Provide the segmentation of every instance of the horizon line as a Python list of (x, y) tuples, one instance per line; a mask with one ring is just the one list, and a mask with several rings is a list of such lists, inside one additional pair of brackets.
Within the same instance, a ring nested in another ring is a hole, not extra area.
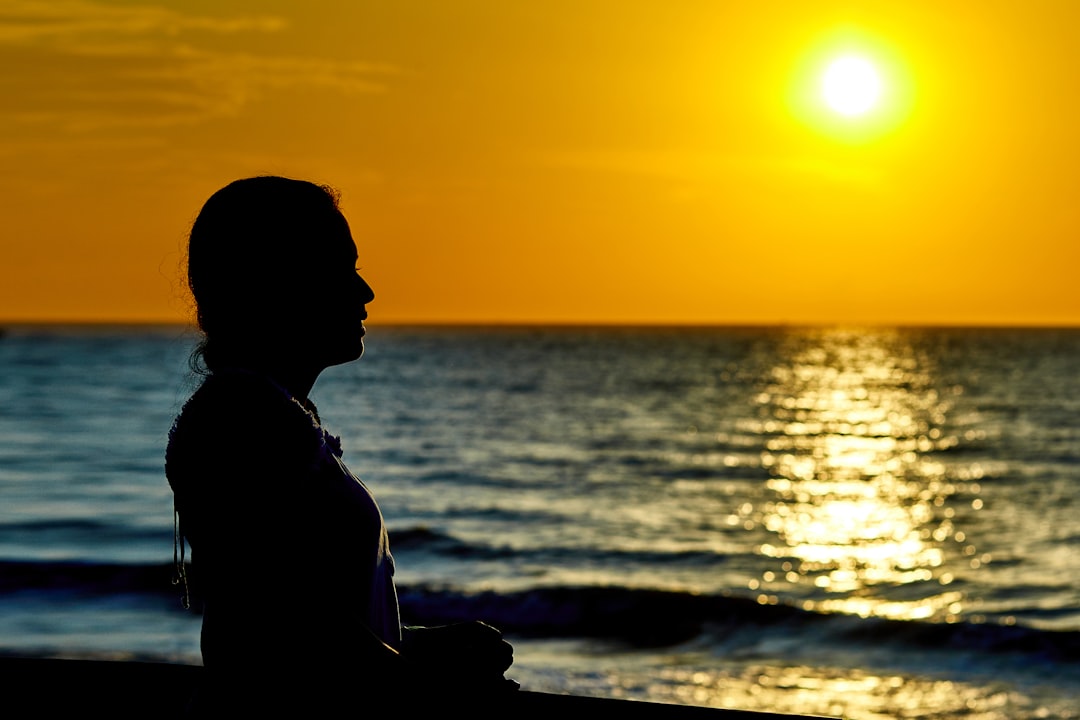
[[(1080, 329), (1080, 321), (929, 321), (771, 321), (676, 321), (624, 322), (609, 320), (584, 320), (578, 321), (556, 320), (394, 320), (383, 322), (364, 321), (368, 327), (399, 328), (481, 328), (616, 329), (620, 328), (723, 329), (774, 329), (781, 328), (804, 329), (1057, 329), (1063, 330)], [(0, 320), (0, 333), (8, 329), (47, 328), (168, 328), (185, 329), (198, 332), (197, 326), (190, 321), (154, 319), (47, 319)]]

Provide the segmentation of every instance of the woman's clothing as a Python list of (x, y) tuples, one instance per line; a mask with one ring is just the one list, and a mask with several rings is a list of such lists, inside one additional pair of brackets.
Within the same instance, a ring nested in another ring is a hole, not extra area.
[(221, 677), (237, 672), (259, 672), (265, 679), (279, 675), (329, 678), (365, 670), (378, 656), (375, 638), (396, 649), (400, 644), (400, 626), (391, 557), (383, 518), (369, 490), (342, 464), (340, 444), (321, 427), (313, 406), (301, 404), (268, 378), (243, 371), (221, 371), (209, 377), (186, 404), (171, 430), (165, 468), (174, 492), (181, 532), (192, 548), (192, 589), (203, 605), (202, 652), (206, 668)]

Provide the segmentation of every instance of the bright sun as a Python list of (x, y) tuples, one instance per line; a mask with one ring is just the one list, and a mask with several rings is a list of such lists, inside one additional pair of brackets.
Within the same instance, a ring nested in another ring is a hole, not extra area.
[(822, 78), (822, 91), (825, 102), (831, 109), (840, 114), (851, 117), (862, 115), (872, 109), (876, 105), (881, 93), (881, 82), (875, 67), (868, 61), (858, 56), (844, 56), (833, 61), (829, 64)]

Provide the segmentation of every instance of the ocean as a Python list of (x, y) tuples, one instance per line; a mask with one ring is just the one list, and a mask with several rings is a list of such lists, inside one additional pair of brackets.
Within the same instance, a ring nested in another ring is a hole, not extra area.
[[(722, 707), (872, 718), (1077, 718), (1080, 710), (1080, 329), (973, 329), (385, 327), (374, 324), (361, 362), (326, 370), (312, 393), (328, 429), (342, 437), (346, 463), (373, 489), (388, 523), (405, 623), (432, 624), (477, 617), (501, 627), (516, 647), (512, 676), (527, 689)], [(198, 661), (199, 618), (183, 609), (172, 579), (173, 525), (171, 494), (163, 474), (163, 451), (172, 419), (199, 382), (186, 365), (195, 335), (178, 327), (10, 327), (0, 335), (0, 651), (13, 654)]]

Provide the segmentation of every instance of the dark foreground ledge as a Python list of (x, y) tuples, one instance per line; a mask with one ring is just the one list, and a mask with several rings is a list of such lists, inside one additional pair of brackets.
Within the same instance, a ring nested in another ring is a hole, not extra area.
[[(28, 716), (53, 717), (72, 715), (109, 717), (113, 720), (131, 718), (158, 720), (182, 718), (190, 693), (201, 681), (203, 669), (199, 666), (145, 662), (0, 657), (0, 671), (7, 707), (21, 708)], [(570, 717), (610, 717), (655, 720), (670, 718), (675, 720), (804, 720), (818, 716), (781, 714), (706, 708), (656, 703), (519, 691), (480, 709), (471, 705), (467, 709), (471, 718), (506, 718), (559, 717), (558, 712)], [(440, 709), (445, 713), (452, 708), (443, 705)]]

